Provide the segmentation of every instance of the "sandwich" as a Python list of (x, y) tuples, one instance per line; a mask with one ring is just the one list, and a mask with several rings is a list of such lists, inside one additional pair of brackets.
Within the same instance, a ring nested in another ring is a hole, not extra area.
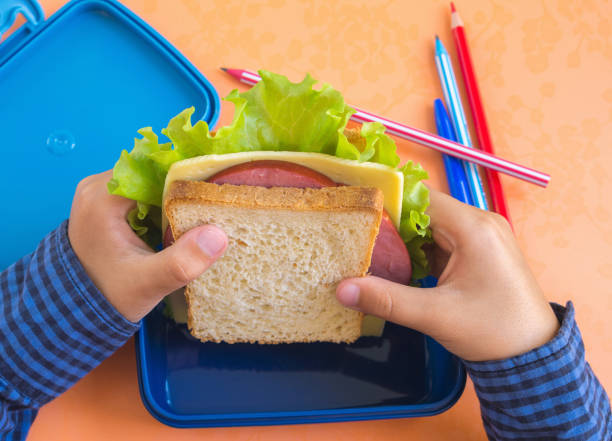
[(176, 322), (187, 322), (191, 334), (203, 341), (274, 343), (327, 341), (332, 342), (352, 342), (362, 335), (381, 335), (385, 322), (342, 307), (335, 298), (335, 288), (342, 279), (372, 274), (403, 284), (413, 283), (427, 274), (427, 261), (422, 246), (431, 240), (427, 214), (428, 191), (421, 181), (428, 176), (420, 166), (410, 161), (400, 167), (395, 144), (379, 123), (367, 123), (358, 128), (346, 128), (353, 110), (345, 104), (341, 94), (325, 83), (319, 90), (313, 87), (316, 82), (308, 75), (301, 83), (293, 83), (283, 76), (260, 70), (262, 81), (247, 92), (232, 91), (225, 99), (236, 106), (232, 123), (212, 134), (204, 121), (191, 124), (192, 107), (173, 118), (162, 132), (171, 142), (162, 143), (150, 127), (141, 129), (131, 152), (123, 151), (114, 168), (108, 191), (137, 201), (137, 207), (127, 216), (132, 229), (153, 247), (172, 245), (173, 240), (199, 224), (214, 223), (228, 233), (229, 245), (225, 255), (181, 293), (170, 295), (168, 306)]

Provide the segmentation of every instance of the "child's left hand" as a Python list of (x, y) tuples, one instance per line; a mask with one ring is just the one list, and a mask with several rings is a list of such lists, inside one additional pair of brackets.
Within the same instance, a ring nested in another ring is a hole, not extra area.
[(224, 252), (227, 245), (227, 238), (224, 232), (215, 226), (207, 225), (192, 229), (169, 247), (157, 253), (150, 249), (132, 230), (126, 220), (127, 213), (135, 206), (136, 202), (108, 193), (107, 184), (113, 173), (108, 171), (88, 177), (79, 183), (73, 201), (68, 230), (69, 239), (76, 254), (92, 281), (118, 311), (129, 320), (136, 322), (145, 316), (163, 297), (198, 277)]

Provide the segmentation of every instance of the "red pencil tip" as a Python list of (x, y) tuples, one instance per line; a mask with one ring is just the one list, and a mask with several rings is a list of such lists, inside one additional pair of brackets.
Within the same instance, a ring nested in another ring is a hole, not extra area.
[(227, 68), (223, 67), (220, 68), (220, 69), (225, 72), (229, 71), (228, 70)]
[(456, 12), (455, 6), (453, 2), (450, 3), (451, 8), (451, 12), (454, 12), (452, 13)]

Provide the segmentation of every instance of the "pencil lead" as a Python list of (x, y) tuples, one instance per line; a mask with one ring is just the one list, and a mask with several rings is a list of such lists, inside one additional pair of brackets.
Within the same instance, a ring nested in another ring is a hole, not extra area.
[(223, 67), (220, 68), (220, 69), (225, 72), (229, 71), (228, 70), (227, 68)]
[(454, 2), (451, 2), (450, 4), (451, 8), (451, 12), (453, 13), (457, 12), (456, 11), (455, 7)]

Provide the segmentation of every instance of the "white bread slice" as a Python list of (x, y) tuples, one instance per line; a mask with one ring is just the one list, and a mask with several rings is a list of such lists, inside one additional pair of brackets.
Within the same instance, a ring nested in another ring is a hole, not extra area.
[(283, 188), (268, 188), (249, 186), (220, 185), (195, 181), (175, 181), (170, 185), (163, 205), (175, 238), (198, 225), (213, 224), (223, 229), (229, 237), (229, 244), (225, 254), (203, 274), (187, 286), (188, 326), (193, 335), (203, 341), (277, 343), (326, 341), (331, 342), (352, 342), (360, 336), (363, 314), (343, 307), (335, 298), (336, 285), (344, 278), (366, 275), (382, 214), (383, 196), (380, 189), (348, 186), (317, 189)]

